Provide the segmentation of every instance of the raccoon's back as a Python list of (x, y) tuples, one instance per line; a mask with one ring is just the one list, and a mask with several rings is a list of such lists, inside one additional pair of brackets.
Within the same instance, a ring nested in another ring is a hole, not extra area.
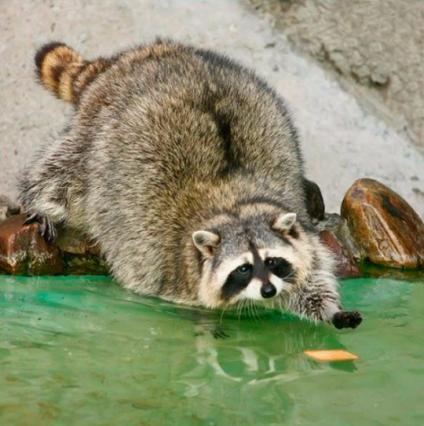
[(124, 176), (133, 176), (136, 171), (138, 179), (149, 185), (177, 190), (194, 181), (213, 181), (227, 179), (235, 174), (246, 173), (255, 176), (289, 180), (297, 177), (303, 172), (296, 136), (284, 105), (271, 89), (251, 72), (214, 53), (177, 45), (161, 57), (145, 58), (141, 60), (123, 61), (117, 63), (101, 76), (89, 90), (80, 107), (81, 114), (89, 124), (86, 128), (94, 130), (90, 136), (95, 146), (93, 152), (99, 154), (92, 164), (95, 170), (97, 164), (109, 170), (120, 170)]

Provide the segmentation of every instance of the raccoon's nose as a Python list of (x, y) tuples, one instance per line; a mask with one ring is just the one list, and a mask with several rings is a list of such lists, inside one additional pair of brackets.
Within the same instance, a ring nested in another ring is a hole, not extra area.
[(263, 298), (270, 298), (276, 295), (277, 291), (274, 285), (270, 283), (266, 283), (268, 284), (264, 284), (261, 288), (261, 294)]

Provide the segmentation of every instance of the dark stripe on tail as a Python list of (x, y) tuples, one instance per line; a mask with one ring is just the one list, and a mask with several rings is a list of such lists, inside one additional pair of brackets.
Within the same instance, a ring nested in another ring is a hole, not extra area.
[(101, 58), (90, 62), (85, 60), (74, 50), (65, 44), (60, 42), (53, 42), (45, 45), (38, 50), (35, 56), (35, 62), (37, 75), (40, 81), (44, 86), (55, 94), (60, 99), (76, 104), (79, 100), (82, 93), (85, 89), (99, 74), (104, 72), (114, 61)]

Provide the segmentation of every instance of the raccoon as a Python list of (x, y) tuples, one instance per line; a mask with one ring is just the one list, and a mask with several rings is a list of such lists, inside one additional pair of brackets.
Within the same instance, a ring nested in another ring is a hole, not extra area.
[(41, 48), (34, 57), (40, 82), (59, 98), (74, 104), (75, 112), (69, 127), (58, 140), (42, 149), (24, 173), (20, 183), (20, 199), (29, 216), (27, 222), (41, 222), (40, 231), (48, 241), (53, 239), (59, 222), (81, 230), (98, 242), (114, 276), (121, 285), (140, 294), (154, 296), (177, 303), (222, 309), (247, 303), (256, 303), (288, 310), (314, 321), (332, 321), (336, 327), (355, 327), (362, 321), (359, 312), (346, 312), (341, 309), (331, 255), (321, 243), (312, 227), (305, 203), (303, 164), (296, 131), (283, 100), (263, 81), (251, 71), (224, 56), (169, 40), (158, 40), (152, 44), (136, 47), (111, 57), (87, 61), (64, 43), (51, 43)]

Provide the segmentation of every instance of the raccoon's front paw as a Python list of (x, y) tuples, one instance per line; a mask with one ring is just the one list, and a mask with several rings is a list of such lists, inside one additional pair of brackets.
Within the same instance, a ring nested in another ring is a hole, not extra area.
[(41, 236), (46, 240), (44, 241), (51, 243), (56, 239), (57, 235), (56, 227), (55, 226), (51, 219), (48, 218), (48, 217), (36, 212), (27, 213), (27, 217), (24, 223), (26, 224), (39, 223), (39, 232)]
[(356, 328), (362, 321), (362, 317), (360, 313), (356, 311), (340, 311), (333, 315), (332, 321), (333, 325), (338, 329), (347, 328)]

